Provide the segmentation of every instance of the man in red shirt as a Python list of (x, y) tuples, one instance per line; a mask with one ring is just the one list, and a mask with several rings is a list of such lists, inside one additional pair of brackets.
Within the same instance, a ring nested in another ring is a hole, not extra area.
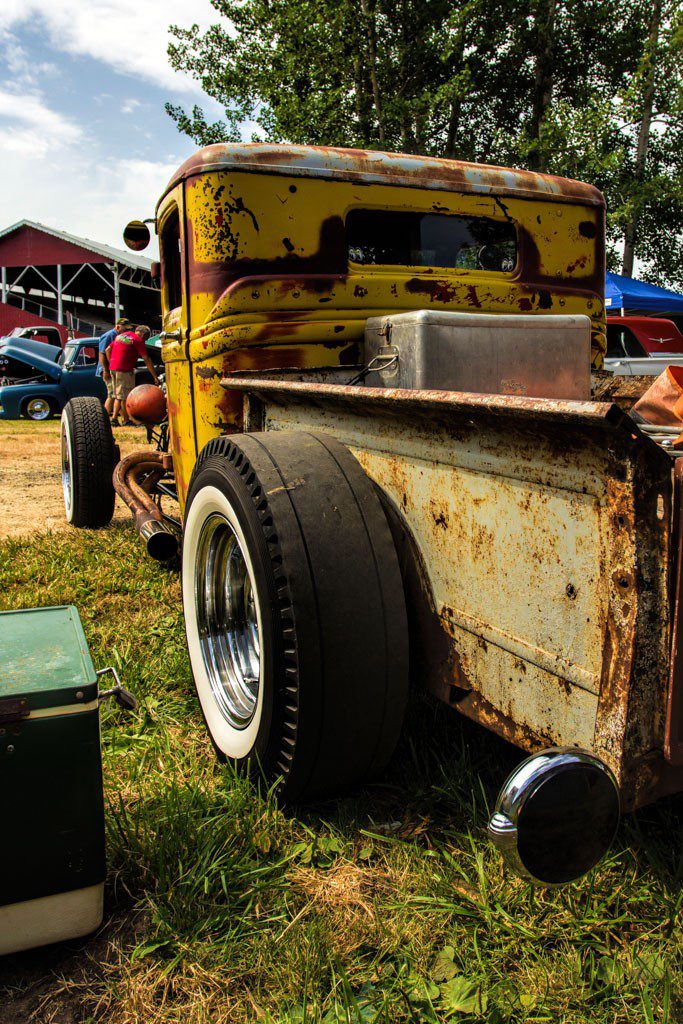
[(149, 327), (140, 324), (135, 330), (125, 331), (115, 337), (106, 352), (114, 387), (114, 403), (111, 422), (117, 426), (119, 410), (123, 413), (122, 425), (127, 426), (130, 422), (126, 406), (126, 398), (135, 385), (135, 377), (134, 370), (139, 358), (142, 358), (151, 374), (155, 384), (159, 383), (153, 363), (146, 349), (146, 342), (151, 333)]

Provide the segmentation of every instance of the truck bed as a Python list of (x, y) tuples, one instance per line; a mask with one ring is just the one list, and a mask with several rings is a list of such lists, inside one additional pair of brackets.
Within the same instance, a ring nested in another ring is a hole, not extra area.
[(665, 755), (671, 662), (672, 462), (617, 405), (437, 391), (394, 390), (272, 378), (272, 374), (226, 378), (224, 386), (245, 393), (245, 430), (299, 430), (329, 433), (348, 446), (380, 490), (400, 554), (410, 613), (412, 678), (444, 701), (525, 750), (535, 751), (551, 745), (576, 745), (597, 753), (616, 774), (625, 808), (636, 806), (683, 787), (683, 772)]

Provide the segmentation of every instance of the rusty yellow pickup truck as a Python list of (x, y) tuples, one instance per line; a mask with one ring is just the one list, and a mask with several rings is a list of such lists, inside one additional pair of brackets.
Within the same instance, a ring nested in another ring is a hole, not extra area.
[[(378, 773), (391, 757), (402, 724), (409, 684), (425, 688), (456, 710), (511, 741), (528, 754), (503, 786), (488, 830), (512, 867), (523, 876), (551, 886), (576, 878), (597, 863), (611, 842), (621, 812), (683, 788), (681, 661), (677, 643), (680, 576), (680, 480), (673, 458), (615, 405), (591, 401), (591, 367), (601, 367), (604, 350), (604, 198), (587, 184), (521, 171), (379, 152), (261, 144), (228, 144), (204, 148), (178, 169), (152, 218), (160, 239), (167, 417), (149, 428), (158, 446), (117, 461), (108, 421), (89, 399), (74, 400), (63, 415), (62, 473), (68, 519), (76, 526), (101, 527), (111, 519), (115, 492), (129, 505), (151, 555), (169, 560), (182, 548), (182, 584), (189, 656), (204, 720), (219, 756), (266, 775), (289, 801), (342, 790)], [(139, 248), (150, 236), (144, 221), (127, 230), (128, 243)], [(180, 519), (163, 509), (166, 497), (178, 498)]]

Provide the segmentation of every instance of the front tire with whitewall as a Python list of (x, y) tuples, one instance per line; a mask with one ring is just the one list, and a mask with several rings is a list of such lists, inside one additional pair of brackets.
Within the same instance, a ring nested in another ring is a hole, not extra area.
[(397, 557), (385, 515), (374, 487), (350, 452), (332, 438), (300, 432), (275, 432), (213, 439), (199, 455), (190, 484), (185, 515), (182, 564), (182, 589), (190, 663), (203, 715), (217, 754), (276, 783), (281, 797), (290, 801), (334, 793), (376, 775), (386, 764), (398, 738), (407, 697), (408, 669), (406, 609)]

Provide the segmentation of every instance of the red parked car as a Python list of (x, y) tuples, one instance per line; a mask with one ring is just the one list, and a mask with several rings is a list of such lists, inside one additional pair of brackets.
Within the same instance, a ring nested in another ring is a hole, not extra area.
[(675, 353), (683, 355), (683, 335), (671, 320), (657, 317), (617, 316), (607, 316), (608, 356), (627, 356), (636, 357), (643, 354), (639, 351), (637, 343), (649, 354), (658, 356), (664, 353)]

